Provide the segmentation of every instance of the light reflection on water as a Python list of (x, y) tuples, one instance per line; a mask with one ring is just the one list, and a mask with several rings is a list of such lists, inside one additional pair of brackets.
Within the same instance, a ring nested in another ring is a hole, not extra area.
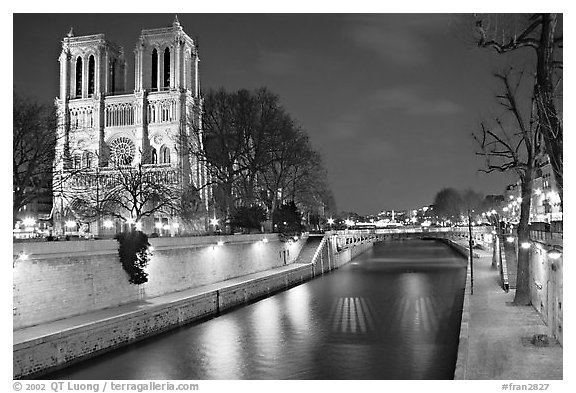
[(229, 312), (211, 320), (187, 326), (87, 361), (47, 377), (67, 379), (452, 379), (458, 340), (466, 261), (444, 246), (431, 241), (415, 240), (380, 244), (341, 269), (271, 297)]

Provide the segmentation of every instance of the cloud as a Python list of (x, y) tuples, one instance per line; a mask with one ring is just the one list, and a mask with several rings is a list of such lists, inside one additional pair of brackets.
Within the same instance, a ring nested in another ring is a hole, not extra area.
[(426, 63), (427, 59), (426, 49), (422, 42), (412, 34), (398, 34), (397, 32), (391, 31), (386, 26), (358, 26), (350, 29), (351, 37), (358, 45), (375, 53), (383, 60), (397, 65), (406, 66), (420, 65)]
[(360, 47), (374, 53), (383, 61), (400, 66), (415, 66), (427, 64), (430, 57), (427, 41), (432, 34), (440, 34), (446, 31), (450, 22), (450, 16), (441, 14), (385, 15), (380, 14), (376, 15), (365, 15), (353, 16), (344, 32), (348, 38)]
[(368, 106), (373, 111), (387, 111), (402, 115), (427, 116), (449, 115), (460, 112), (463, 109), (457, 104), (444, 98), (427, 93), (423, 87), (409, 85), (393, 87), (376, 91), (368, 97)]
[(259, 55), (256, 66), (258, 70), (265, 74), (284, 75), (294, 74), (298, 72), (301, 67), (300, 55), (293, 52), (271, 51), (262, 51)]

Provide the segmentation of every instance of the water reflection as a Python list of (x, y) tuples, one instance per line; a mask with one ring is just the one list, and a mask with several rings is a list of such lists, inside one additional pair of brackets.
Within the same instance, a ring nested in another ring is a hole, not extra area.
[(441, 244), (430, 241), (415, 240), (380, 244), (341, 269), (266, 299), (232, 311), (206, 322), (190, 325), (82, 363), (46, 378), (52, 379), (150, 379), (159, 378), (182, 379), (451, 379), (454, 371), (458, 340), (466, 261)]

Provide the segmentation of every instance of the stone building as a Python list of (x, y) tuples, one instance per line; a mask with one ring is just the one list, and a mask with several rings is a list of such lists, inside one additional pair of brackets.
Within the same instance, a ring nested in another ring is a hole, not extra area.
[[(60, 58), (60, 94), (56, 101), (59, 116), (58, 139), (56, 154), (54, 190), (54, 228), (57, 233), (79, 230), (96, 234), (118, 231), (121, 225), (121, 219), (107, 220), (103, 217), (92, 223), (80, 222), (66, 194), (71, 187), (87, 190), (93, 186), (61, 179), (74, 178), (73, 173), (92, 172), (112, 176), (119, 166), (137, 168), (158, 174), (157, 179), (171, 179), (182, 192), (192, 186), (197, 192), (203, 208), (207, 208), (208, 193), (206, 168), (188, 148), (202, 149), (201, 124), (202, 99), (200, 95), (198, 47), (193, 39), (187, 36), (176, 17), (171, 27), (142, 30), (135, 49), (134, 91), (127, 91), (127, 64), (123, 48), (108, 40), (104, 34), (74, 36), (72, 29), (63, 40)], [(177, 232), (179, 218), (166, 211), (158, 211), (141, 222), (146, 231)], [(123, 218), (130, 219), (132, 212), (122, 212)]]

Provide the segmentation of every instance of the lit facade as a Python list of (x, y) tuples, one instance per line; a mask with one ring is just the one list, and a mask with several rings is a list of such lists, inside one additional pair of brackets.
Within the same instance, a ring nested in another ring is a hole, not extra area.
[[(203, 206), (207, 209), (208, 193), (206, 168), (188, 148), (202, 149), (201, 125), (202, 99), (200, 95), (199, 60), (197, 45), (184, 31), (176, 18), (171, 27), (143, 30), (135, 47), (135, 78), (133, 91), (126, 92), (127, 70), (124, 49), (106, 39), (104, 34), (75, 37), (71, 31), (63, 40), (60, 58), (60, 96), (55, 101), (59, 114), (58, 143), (56, 152), (55, 177), (81, 170), (115, 171), (114, 165), (120, 163), (126, 166), (143, 165), (147, 171), (158, 172), (159, 178), (170, 179), (183, 190), (191, 185), (198, 189)], [(54, 198), (54, 229), (58, 234), (66, 231), (64, 223), (72, 218), (73, 212), (64, 196), (66, 183), (55, 181)], [(166, 212), (158, 212), (147, 220), (146, 229), (153, 231), (159, 222), (169, 225), (179, 219)], [(86, 229), (94, 235), (102, 231), (100, 223)]]

